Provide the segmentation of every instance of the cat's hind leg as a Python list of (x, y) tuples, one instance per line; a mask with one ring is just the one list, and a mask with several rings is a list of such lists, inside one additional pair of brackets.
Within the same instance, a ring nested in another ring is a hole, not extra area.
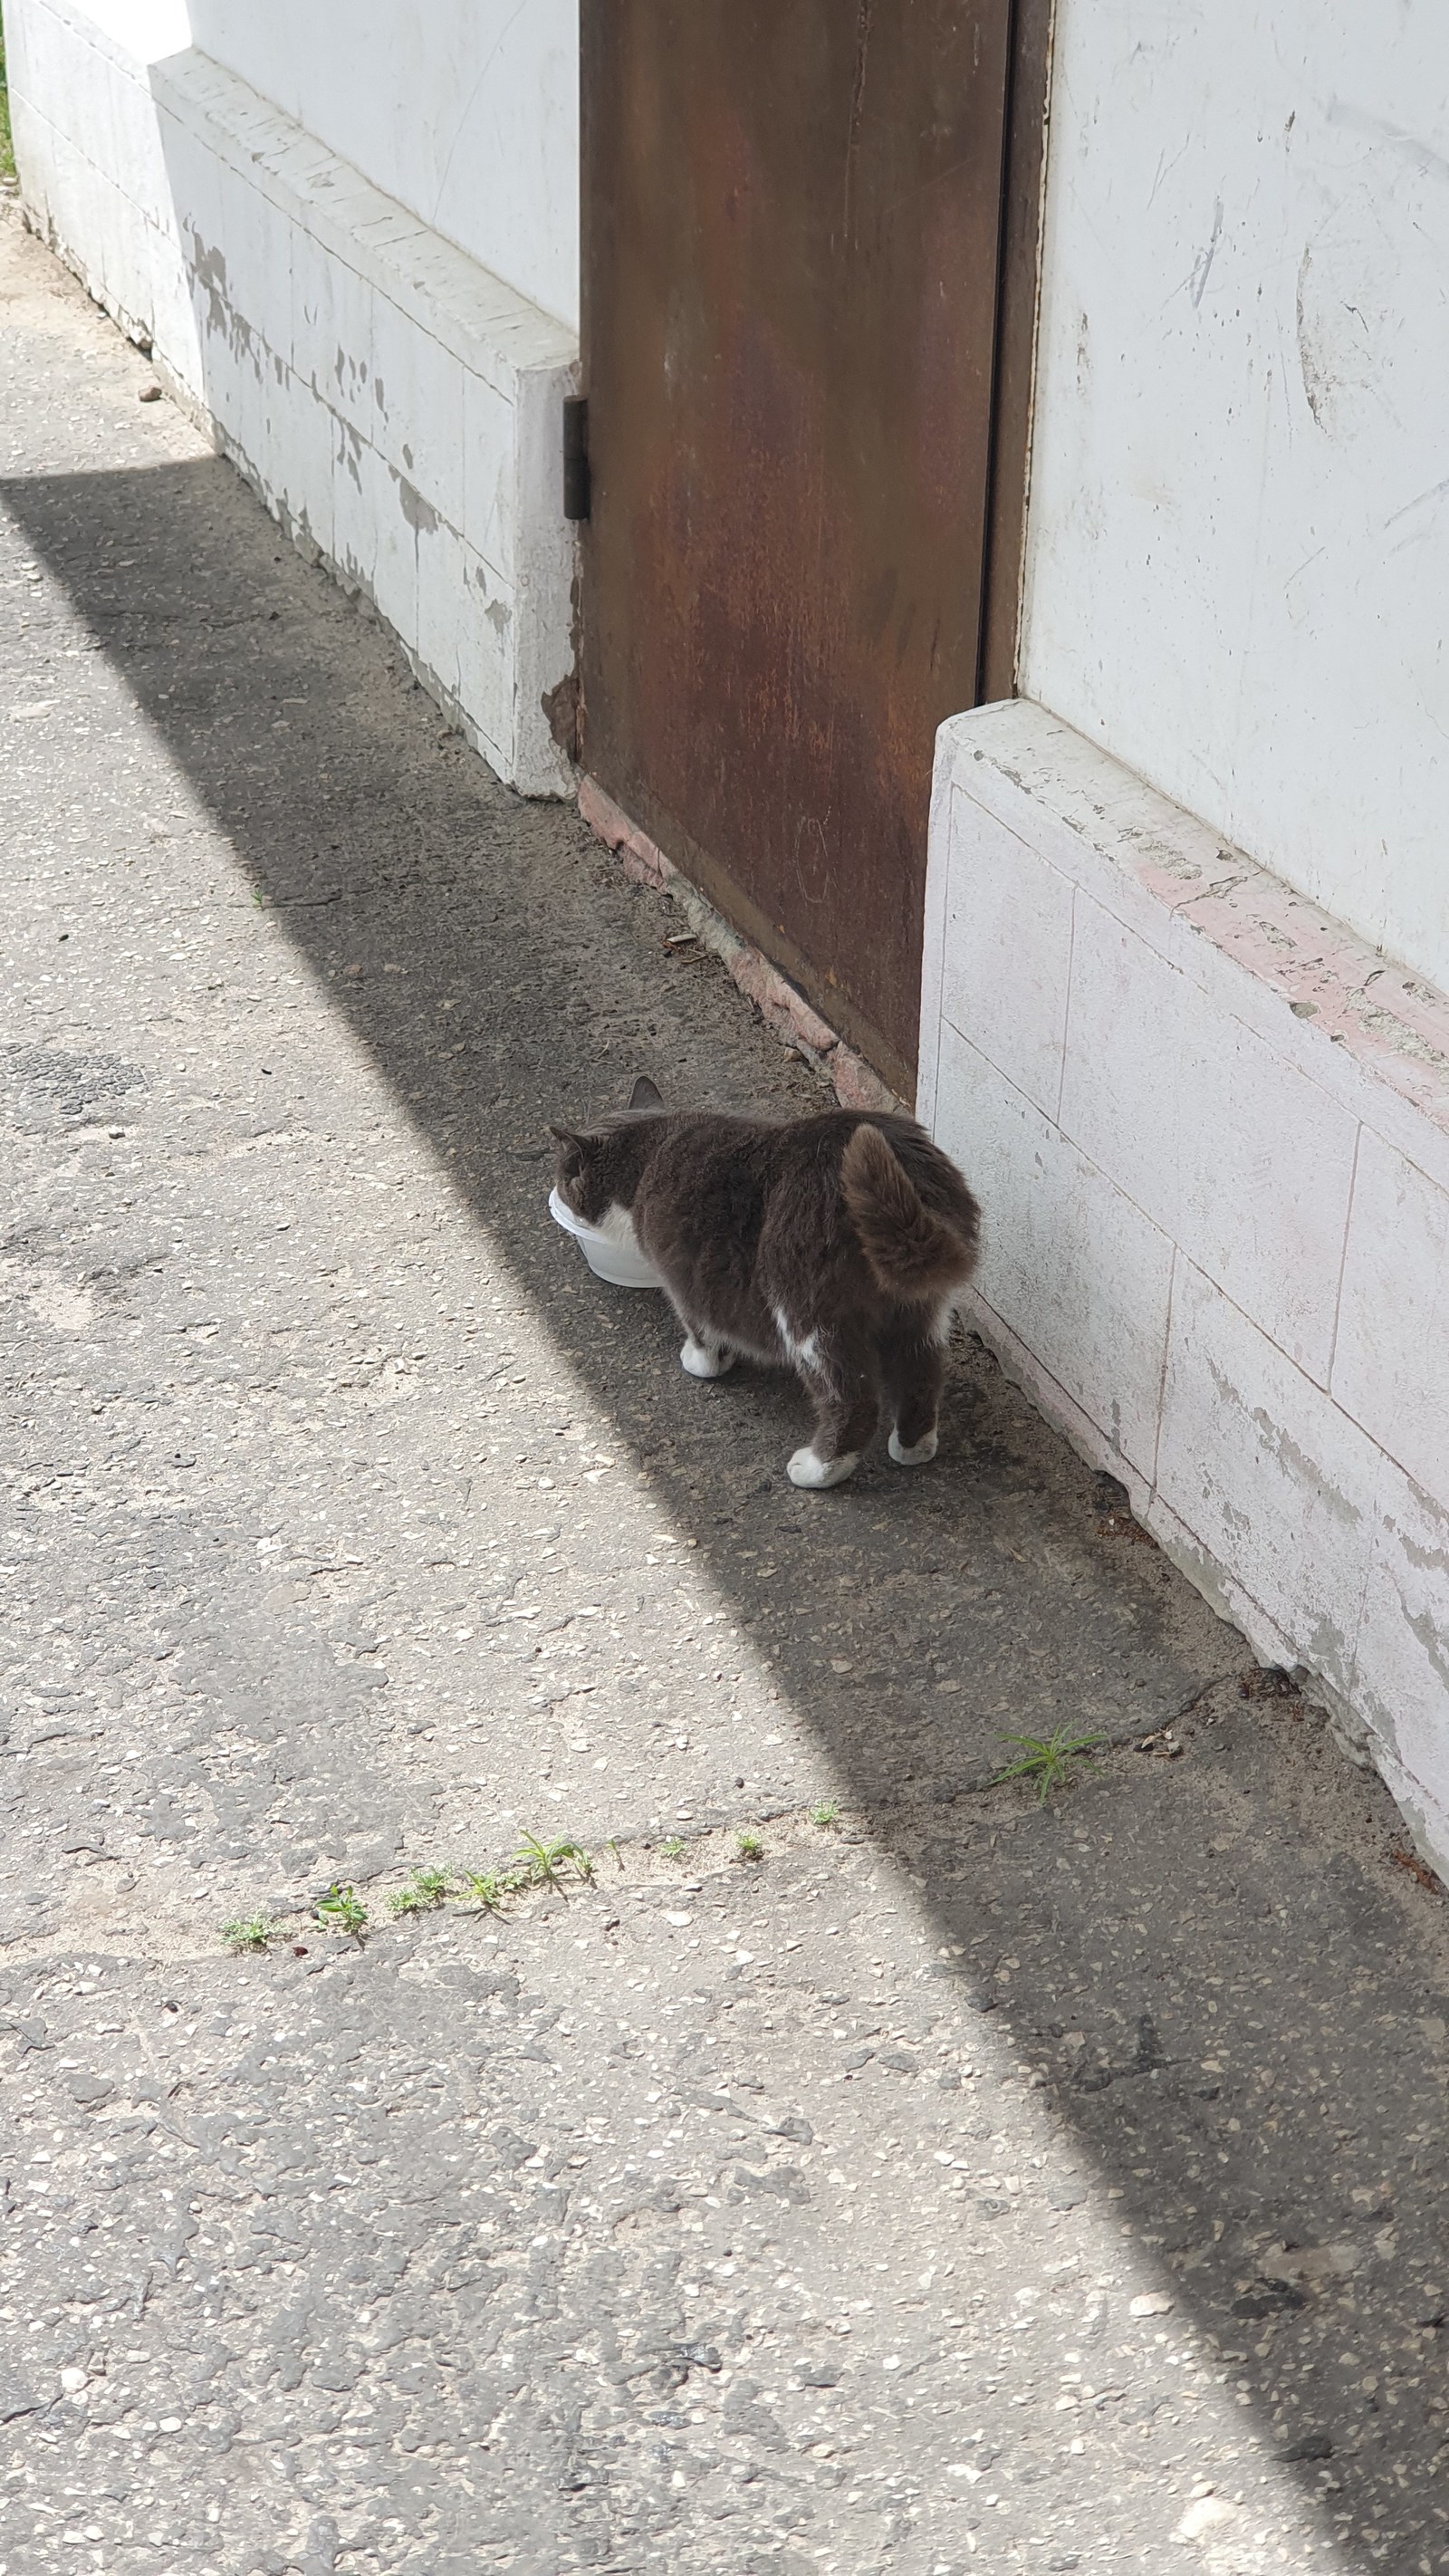
[(863, 1337), (819, 1331), (809, 1337), (810, 1358), (798, 1357), (799, 1371), (816, 1405), (816, 1423), (811, 1443), (793, 1453), (787, 1470), (791, 1483), (802, 1489), (825, 1490), (841, 1483), (852, 1474), (879, 1420), (879, 1392), (873, 1355)]
[(887, 1402), (894, 1419), (887, 1446), (892, 1460), (900, 1466), (916, 1466), (934, 1459), (938, 1443), (938, 1415), (945, 1374), (945, 1349), (935, 1330), (934, 1319), (910, 1320), (894, 1326), (882, 1337), (881, 1359)]

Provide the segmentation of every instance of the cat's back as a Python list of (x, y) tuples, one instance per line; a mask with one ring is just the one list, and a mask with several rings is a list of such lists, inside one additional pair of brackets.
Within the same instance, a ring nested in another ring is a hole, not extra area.
[(696, 1259), (705, 1253), (743, 1279), (764, 1237), (831, 1234), (836, 1230), (840, 1197), (840, 1165), (848, 1135), (859, 1121), (847, 1112), (834, 1111), (785, 1122), (710, 1111), (661, 1114), (636, 1198), (635, 1215), (641, 1236), (659, 1259)]
[(957, 1168), (916, 1121), (900, 1113), (862, 1112), (837, 1108), (786, 1121), (713, 1111), (681, 1111), (658, 1116), (659, 1140), (649, 1158), (649, 1181), (694, 1195), (726, 1183), (771, 1197), (778, 1191), (838, 1194), (841, 1167), (850, 1138), (863, 1123), (880, 1129), (926, 1204), (944, 1216), (970, 1217), (976, 1206)]
[(863, 1124), (882, 1133), (925, 1205), (946, 1219), (973, 1220), (977, 1206), (957, 1166), (914, 1119), (902, 1113), (835, 1109), (764, 1131), (767, 1138), (773, 1136), (773, 1148), (765, 1147), (772, 1166), (782, 1179), (805, 1178), (822, 1180), (838, 1191), (841, 1169), (850, 1139)]
[(663, 1234), (680, 1245), (728, 1233), (737, 1239), (757, 1232), (769, 1199), (776, 1162), (773, 1144), (781, 1131), (768, 1121), (713, 1111), (663, 1112), (653, 1123), (658, 1130), (645, 1163), (634, 1209), (641, 1230), (658, 1244)]
[(772, 1141), (785, 1131), (775, 1122), (726, 1112), (687, 1110), (661, 1113), (649, 1123), (658, 1131), (646, 1164), (646, 1175), (652, 1185), (697, 1186), (725, 1172), (761, 1174), (772, 1164)]

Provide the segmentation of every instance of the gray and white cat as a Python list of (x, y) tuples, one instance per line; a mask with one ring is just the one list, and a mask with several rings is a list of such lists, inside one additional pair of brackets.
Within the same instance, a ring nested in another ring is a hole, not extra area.
[(921, 1465), (936, 1455), (938, 1414), (954, 1300), (979, 1255), (979, 1209), (961, 1174), (918, 1125), (904, 1116), (836, 1110), (782, 1124), (700, 1110), (669, 1112), (648, 1077), (640, 1077), (627, 1111), (590, 1130), (554, 1126), (559, 1193), (579, 1219), (637, 1243), (659, 1272), (686, 1333), (681, 1365), (698, 1378), (720, 1377), (740, 1355), (795, 1370), (815, 1404), (814, 1438), (789, 1460), (788, 1476), (800, 1488), (834, 1487), (851, 1474), (886, 1410), (890, 1455), (901, 1466)]

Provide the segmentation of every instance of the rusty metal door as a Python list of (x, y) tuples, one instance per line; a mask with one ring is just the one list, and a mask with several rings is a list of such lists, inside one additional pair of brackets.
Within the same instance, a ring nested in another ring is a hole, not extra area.
[(584, 362), (593, 505), (584, 540), (582, 756), (607, 791), (910, 1097), (916, 1046), (928, 794), (935, 726), (977, 699), (992, 451), (993, 393), (1012, 0), (583, 0)]

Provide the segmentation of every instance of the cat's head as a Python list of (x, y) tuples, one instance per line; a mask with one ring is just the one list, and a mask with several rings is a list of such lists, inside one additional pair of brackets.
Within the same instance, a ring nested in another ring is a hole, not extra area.
[(611, 1206), (628, 1207), (632, 1202), (642, 1164), (640, 1129), (665, 1108), (660, 1092), (646, 1075), (634, 1083), (627, 1110), (596, 1129), (577, 1130), (556, 1124), (549, 1125), (556, 1147), (555, 1180), (561, 1199), (586, 1224), (597, 1224)]

